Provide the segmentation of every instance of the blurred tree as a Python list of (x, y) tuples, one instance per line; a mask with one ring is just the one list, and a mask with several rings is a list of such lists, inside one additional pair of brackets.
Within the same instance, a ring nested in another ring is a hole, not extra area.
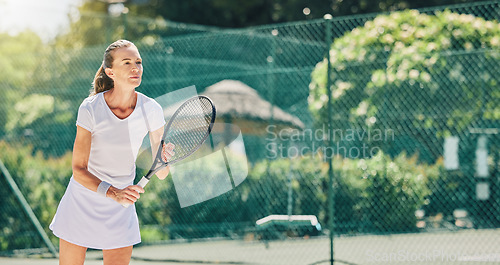
[[(207, 27), (192, 25), (188, 27), (183, 23), (179, 23), (167, 21), (160, 16), (153, 14), (144, 14), (137, 11), (145, 6), (127, 2), (126, 6), (121, 4), (108, 4), (103, 1), (89, 0), (80, 6), (78, 15), (72, 15), (71, 20), (70, 29), (56, 38), (55, 42), (55, 46), (68, 48), (79, 49), (85, 47), (100, 45), (107, 45), (117, 39), (130, 39), (137, 43), (142, 41), (148, 44), (153, 44), (158, 38), (163, 37), (189, 33), (210, 30)], [(110, 13), (110, 9), (115, 10)]]
[[(378, 0), (374, 1), (362, 0), (345, 1), (341, 0), (262, 0), (242, 1), (220, 0), (174, 0), (170, 1), (154, 0), (128, 0), (125, 4), (131, 15), (156, 18), (161, 18), (172, 21), (202, 25), (236, 28), (275, 23), (322, 18), (326, 13), (335, 16), (343, 16), (357, 14), (392, 11), (406, 9), (475, 2), (474, 0), (424, 0), (420, 1), (398, 0)], [(108, 12), (108, 4), (102, 0), (86, 0), (80, 8), (80, 12), (98, 12), (102, 14)], [(93, 20), (86, 19), (84, 23), (78, 25), (80, 30), (78, 34), (95, 32), (95, 26), (109, 30), (106, 26), (103, 19)], [(86, 41), (90, 44), (98, 42), (99, 38), (105, 38), (105, 34), (92, 34), (84, 36), (92, 36)]]
[[(33, 146), (33, 153), (39, 150), (43, 150), (45, 155), (62, 155), (71, 149), (75, 133), (74, 121), (76, 117), (76, 111), (81, 100), (87, 96), (92, 78), (98, 66), (99, 58), (102, 54), (101, 49), (98, 55), (93, 58), (96, 63), (89, 62), (89, 53), (82, 54), (79, 49), (66, 50), (60, 47), (56, 49), (42, 42), (38, 35), (30, 31), (26, 31), (14, 36), (0, 32), (0, 55), (3, 59), (0, 62), (0, 90), (2, 94), (0, 101), (0, 138), (8, 142), (14, 142)], [(86, 65), (92, 66), (87, 77), (76, 78), (74, 72), (85, 73), (85, 69), (79, 68)]]
[[(34, 155), (33, 148), (18, 142), (10, 144), (0, 140), (0, 158), (10, 173), (43, 227), (48, 235), (53, 235), (49, 230), (49, 225), (51, 221), (71, 175), (71, 161), (72, 157), (70, 153), (58, 158), (47, 159), (39, 152)], [(0, 182), (5, 190), (0, 194), (0, 198), (2, 202), (0, 206), (0, 227), (2, 227), (2, 233), (0, 233), (0, 251), (12, 251), (17, 249), (38, 248), (43, 247), (44, 244), (40, 237), (36, 234), (32, 223), (21, 209), (18, 201), (11, 190), (5, 178), (1, 175)], [(53, 243), (57, 242), (56, 236), (51, 236)]]
[[(438, 12), (434, 15), (422, 14), (414, 10), (381, 15), (335, 40), (330, 49), (332, 72), (332, 94), (337, 128), (348, 128), (393, 129), (398, 137), (385, 146), (387, 153), (396, 154), (406, 149), (410, 153), (420, 152), (423, 159), (432, 162), (441, 154), (440, 138), (451, 134), (456, 135), (465, 131), (470, 127), (499, 121), (500, 117), (498, 86), (498, 65), (500, 44), (498, 23), (469, 15), (453, 13), (449, 11)], [(310, 108), (321, 125), (326, 123), (326, 106), (328, 97), (326, 95), (326, 61), (319, 63), (312, 74), (311, 93), (309, 98)]]
[(15, 107), (16, 103), (24, 97), (34, 83), (32, 78), (38, 65), (35, 57), (31, 56), (34, 53), (39, 53), (43, 52), (45, 48), (40, 38), (34, 33), (30, 31), (26, 31), (14, 36), (4, 33), (0, 33), (0, 56), (3, 60), (0, 60), (0, 91), (2, 91), (2, 96), (0, 100), (0, 137), (6, 137), (6, 134), (14, 128), (10, 125), (16, 122), (18, 112)]
[[(99, 45), (120, 38), (132, 39), (136, 40), (178, 34), (174, 26), (166, 24), (165, 20), (202, 25), (235, 28), (259, 25), (321, 18), (326, 14), (331, 14), (335, 16), (342, 16), (365, 13), (391, 11), (409, 8), (417, 8), (469, 2), (475, 2), (471, 0), (432, 0), (414, 1), (380, 0), (376, 1), (360, 0), (349, 1), (337, 0), (256, 0), (250, 1), (210, 0), (197, 1), (191, 0), (174, 0), (170, 1), (150, 0), (127, 0), (121, 14), (108, 15), (108, 8), (110, 4), (103, 0), (86, 0), (79, 8), (80, 14), (72, 17), (71, 30), (58, 38), (57, 45), (67, 47), (84, 47), (90, 45)], [(156, 22), (133, 19), (134, 16), (152, 18), (157, 20)]]
[[(112, 39), (119, 39), (123, 33), (124, 30), (122, 22), (119, 18), (108, 16), (107, 4), (102, 1), (86, 1), (79, 9), (79, 15), (71, 18), (70, 30), (66, 34), (59, 36), (56, 40), (56, 46), (61, 47), (81, 48), (96, 45), (101, 45), (108, 42)], [(94, 12), (91, 18), (86, 16), (87, 12)]]
[(355, 0), (351, 1), (335, 0), (264, 0), (242, 1), (220, 0), (205, 0), (201, 1), (191, 0), (175, 0), (171, 1), (151, 0), (147, 4), (133, 5), (132, 10), (138, 14), (153, 17), (160, 16), (166, 19), (180, 22), (223, 27), (245, 27), (257, 25), (321, 18), (326, 14), (331, 14), (335, 16), (341, 16), (366, 13), (400, 10), (408, 8), (417, 8), (471, 2), (475, 0), (425, 0), (419, 1), (399, 0)]

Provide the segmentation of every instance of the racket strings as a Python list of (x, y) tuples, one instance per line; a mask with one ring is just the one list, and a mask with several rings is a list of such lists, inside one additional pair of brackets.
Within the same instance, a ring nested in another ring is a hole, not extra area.
[(172, 122), (165, 138), (165, 143), (170, 142), (175, 145), (174, 152), (175, 152), (174, 156), (170, 158), (170, 161), (180, 159), (188, 155), (203, 142), (209, 132), (209, 127), (211, 123), (213, 114), (213, 107), (210, 101), (200, 97), (199, 99), (193, 100), (184, 105)]

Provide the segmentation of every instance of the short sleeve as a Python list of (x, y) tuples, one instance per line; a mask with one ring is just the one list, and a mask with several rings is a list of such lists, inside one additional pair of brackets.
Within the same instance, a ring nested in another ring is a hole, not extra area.
[(143, 107), (143, 113), (146, 118), (146, 120), (148, 131), (152, 132), (157, 130), (164, 126), (166, 122), (164, 117), (163, 110), (160, 104), (158, 104), (155, 100), (141, 94), (144, 100)]
[(77, 125), (89, 131), (89, 132), (93, 132), (95, 122), (94, 121), (92, 110), (90, 105), (88, 101), (84, 101), (80, 106), (78, 112), (77, 120), (76, 121), (76, 125)]
[(150, 118), (150, 128), (152, 131), (156, 131), (162, 127), (166, 124), (165, 119), (163, 114), (163, 110), (162, 108), (157, 102), (153, 101), (154, 104), (151, 104), (152, 107), (148, 115)]

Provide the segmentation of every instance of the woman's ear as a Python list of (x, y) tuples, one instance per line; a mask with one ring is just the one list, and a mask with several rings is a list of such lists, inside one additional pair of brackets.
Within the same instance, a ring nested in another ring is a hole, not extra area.
[(115, 77), (114, 76), (114, 74), (112, 70), (113, 69), (107, 68), (105, 68), (104, 70), (107, 76), (111, 78)]

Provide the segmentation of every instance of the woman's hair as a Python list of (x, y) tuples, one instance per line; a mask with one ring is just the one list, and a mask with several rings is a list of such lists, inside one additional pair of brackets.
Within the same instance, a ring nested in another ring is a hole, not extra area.
[(94, 78), (92, 85), (92, 89), (89, 94), (92, 95), (112, 89), (114, 87), (114, 83), (112, 79), (105, 73), (105, 68), (111, 68), (114, 59), (112, 56), (112, 51), (124, 47), (128, 47), (134, 45), (133, 43), (127, 40), (117, 40), (108, 46), (105, 51), (103, 61)]

